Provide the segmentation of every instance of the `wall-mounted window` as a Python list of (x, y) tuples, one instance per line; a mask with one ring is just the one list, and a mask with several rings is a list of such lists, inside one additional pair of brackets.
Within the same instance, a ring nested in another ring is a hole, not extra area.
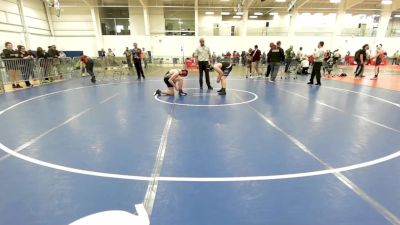
[(195, 26), (194, 11), (192, 8), (188, 9), (179, 9), (181, 10), (174, 9), (170, 9), (166, 8), (165, 10), (164, 8), (165, 28), (165, 35), (170, 36), (194, 36), (195, 34)]
[(99, 9), (99, 11), (101, 26), (102, 34), (105, 35), (130, 35), (129, 13), (129, 9), (126, 7), (104, 7)]
[(391, 37), (400, 37), (400, 10), (396, 11), (394, 11), (391, 16), (391, 18), (388, 25), (387, 30), (386, 36)]

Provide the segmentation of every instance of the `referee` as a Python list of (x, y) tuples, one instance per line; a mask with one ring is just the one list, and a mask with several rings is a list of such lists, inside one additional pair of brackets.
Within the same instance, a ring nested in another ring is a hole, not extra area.
[(200, 46), (196, 49), (195, 54), (196, 61), (198, 65), (199, 71), (199, 79), (200, 89), (203, 89), (203, 71), (205, 72), (206, 82), (207, 85), (209, 90), (213, 89), (210, 83), (209, 73), (210, 61), (211, 57), (210, 50), (204, 43), (204, 38), (200, 38), (199, 43), (200, 41)]

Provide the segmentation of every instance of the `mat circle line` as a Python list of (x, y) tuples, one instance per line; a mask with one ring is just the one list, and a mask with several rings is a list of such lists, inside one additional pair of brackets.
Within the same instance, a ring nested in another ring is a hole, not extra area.
[[(229, 177), (162, 177), (164, 176), (156, 177), (155, 179), (159, 181), (180, 182), (232, 182), (255, 181), (275, 180), (284, 179), (289, 179), (316, 176), (341, 172), (349, 171), (379, 164), (400, 157), (400, 150), (390, 154), (379, 158), (364, 162), (347, 166), (329, 169), (312, 171), (299, 173), (282, 174), (261, 176), (251, 176)], [(41, 166), (72, 173), (92, 176), (127, 180), (150, 181), (155, 180), (152, 177), (110, 173), (79, 169), (47, 162), (24, 155), (14, 151), (0, 142), (0, 149), (9, 154), (15, 157), (28, 162)], [(48, 93), (25, 100), (15, 104), (1, 111), (0, 114), (1, 115), (10, 110), (27, 102), (35, 100), (44, 97), (76, 90), (99, 86), (104, 86), (127, 83), (131, 82), (122, 82), (120, 83), (113, 83), (79, 87)]]

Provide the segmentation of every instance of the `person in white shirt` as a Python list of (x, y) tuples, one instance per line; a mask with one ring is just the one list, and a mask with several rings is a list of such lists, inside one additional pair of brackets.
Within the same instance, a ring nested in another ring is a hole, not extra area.
[(209, 72), (211, 56), (210, 49), (203, 43), (205, 42), (204, 38), (200, 38), (199, 43), (200, 41), (200, 46), (195, 50), (195, 54), (196, 62), (198, 66), (199, 70), (199, 81), (200, 89), (204, 88), (203, 87), (203, 72), (205, 73), (206, 83), (208, 87), (209, 91), (213, 89), (210, 83)]
[(65, 53), (61, 50), (59, 53), (59, 58), (66, 58), (67, 57)]
[(309, 62), (307, 58), (305, 57), (303, 57), (301, 63), (301, 67), (302, 69), (301, 74), (305, 75), (308, 74), (308, 71), (310, 63)]
[(298, 61), (302, 61), (302, 60), (304, 57), (303, 49), (304, 48), (300, 47), (298, 52), (296, 54), (296, 60)]
[(315, 49), (313, 56), (314, 54), (314, 62), (310, 80), (307, 84), (314, 84), (314, 77), (316, 77), (316, 81), (317, 81), (316, 85), (321, 85), (321, 68), (324, 58), (324, 54), (325, 52), (323, 48), (324, 44), (323, 40), (322, 42), (321, 40), (318, 45), (318, 47), (319, 48)]

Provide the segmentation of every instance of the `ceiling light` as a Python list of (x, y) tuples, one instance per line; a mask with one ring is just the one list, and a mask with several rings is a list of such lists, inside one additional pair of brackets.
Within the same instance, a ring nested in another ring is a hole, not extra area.
[(182, 24), (184, 23), (180, 21), (177, 23)]
[(396, 18), (400, 18), (400, 14), (396, 15), (393, 16)]
[(236, 15), (234, 16), (233, 17), (233, 18), (238, 19), (242, 18), (241, 17), (241, 16)]
[(260, 12), (254, 12), (254, 15), (257, 16), (262, 16), (264, 14)]
[(230, 12), (221, 12), (221, 15), (230, 15)]
[(236, 15), (240, 15), (239, 16), (243, 15), (243, 12), (237, 12)]
[(392, 0), (382, 0), (381, 4), (385, 5), (389, 5), (392, 4)]
[(279, 15), (277, 12), (272, 12), (268, 14), (274, 16)]
[(341, 0), (330, 0), (330, 3), (332, 3), (336, 4), (341, 2)]
[(258, 16), (253, 15), (251, 16), (248, 17), (252, 19), (258, 18)]
[(205, 12), (206, 15), (214, 15), (214, 12)]
[(274, 0), (277, 2), (286, 2), (286, 0)]
[(229, 2), (231, 0), (219, 0), (222, 2)]

